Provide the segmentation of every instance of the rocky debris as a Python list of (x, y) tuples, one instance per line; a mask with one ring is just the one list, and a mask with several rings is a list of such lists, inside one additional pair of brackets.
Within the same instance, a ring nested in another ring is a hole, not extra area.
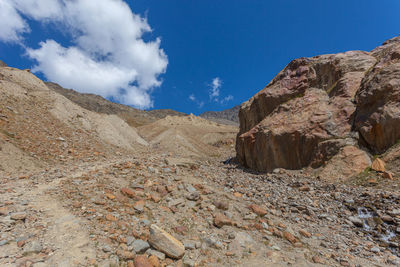
[(7, 67), (7, 64), (0, 60), (0, 67)]
[[(333, 157), (325, 174), (342, 169), (348, 170), (339, 175), (346, 179), (362, 171), (369, 162), (367, 154), (357, 149), (358, 144), (368, 148), (373, 153), (382, 153), (400, 139), (400, 113), (398, 103), (400, 83), (399, 72), (400, 37), (396, 37), (370, 52), (352, 51), (337, 54), (295, 59), (283, 70), (262, 90), (242, 105), (239, 113), (240, 123), (240, 131), (237, 137), (236, 151), (238, 160), (242, 165), (259, 171), (270, 172), (277, 168), (298, 169), (308, 166), (315, 168), (325, 165)], [(356, 162), (354, 169), (349, 163)]]
[(157, 226), (157, 225), (154, 224), (150, 226), (150, 231), (149, 242), (151, 246), (158, 250), (159, 250), (164, 253), (168, 256), (172, 258), (178, 259), (182, 257), (184, 255), (185, 251), (184, 245), (178, 240), (162, 229)]

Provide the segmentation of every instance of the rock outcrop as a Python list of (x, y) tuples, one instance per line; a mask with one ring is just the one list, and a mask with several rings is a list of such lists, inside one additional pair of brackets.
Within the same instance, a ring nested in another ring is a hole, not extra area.
[(386, 42), (381, 46), (373, 50), (371, 53), (378, 61), (376, 65), (366, 74), (362, 84), (356, 96), (357, 109), (355, 117), (355, 129), (360, 133), (361, 141), (374, 153), (383, 153), (400, 139), (400, 37), (396, 37)]
[(242, 105), (239, 113), (240, 127), (236, 145), (237, 157), (242, 165), (260, 171), (271, 171), (276, 168), (297, 169), (308, 166), (320, 167), (337, 154), (361, 156), (362, 151), (355, 153), (343, 153), (344, 146), (349, 151), (354, 151), (359, 144), (370, 149), (374, 152), (383, 152), (400, 138), (400, 103), (399, 99), (400, 71), (400, 38), (397, 37), (386, 42), (371, 52), (355, 51), (329, 55), (295, 59), (284, 69), (262, 90)]

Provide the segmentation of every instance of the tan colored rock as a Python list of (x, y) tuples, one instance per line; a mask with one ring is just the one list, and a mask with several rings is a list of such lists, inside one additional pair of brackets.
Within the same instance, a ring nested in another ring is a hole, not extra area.
[(121, 194), (122, 193), (130, 198), (136, 199), (138, 198), (135, 192), (136, 191), (131, 190), (133, 189), (127, 188), (122, 188), (121, 190)]
[(25, 212), (15, 212), (17, 213), (12, 213), (10, 216), (11, 219), (16, 220), (25, 220), (27, 215)]
[(150, 235), (148, 241), (151, 246), (156, 249), (164, 253), (168, 256), (175, 259), (180, 259), (184, 255), (185, 251), (184, 245), (178, 240), (168, 233), (153, 223), (150, 227)]
[(267, 213), (267, 211), (263, 208), (255, 204), (253, 204), (248, 207), (256, 214), (260, 216), (265, 216)]
[(284, 232), (283, 235), (283, 237), (289, 241), (290, 243), (295, 244), (297, 242), (297, 238), (290, 233), (288, 232)]
[(388, 179), (393, 180), (393, 174), (390, 172), (385, 171), (384, 173), (383, 171), (383, 177)]
[(121, 250), (117, 250), (117, 254), (120, 259), (125, 260), (133, 260), (135, 257), (135, 253), (129, 251)]
[(371, 161), (367, 153), (354, 146), (346, 146), (340, 150), (338, 154), (334, 156), (331, 160), (329, 160), (325, 166), (320, 169), (319, 176), (324, 180), (330, 181), (337, 180), (345, 180), (358, 174), (362, 172), (367, 168), (371, 166)]
[(299, 232), (302, 236), (309, 238), (313, 235), (312, 234), (303, 229), (300, 229)]
[(385, 165), (384, 161), (378, 158), (376, 158), (373, 162), (371, 166), (372, 170), (379, 172), (385, 172)]
[(214, 225), (219, 228), (223, 227), (225, 225), (233, 225), (233, 222), (227, 217), (223, 214), (219, 213), (217, 213), (214, 218)]

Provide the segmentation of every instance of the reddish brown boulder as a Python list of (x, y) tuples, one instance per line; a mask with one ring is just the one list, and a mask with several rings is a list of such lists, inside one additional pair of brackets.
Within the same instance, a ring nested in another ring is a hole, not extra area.
[(239, 112), (240, 128), (236, 144), (237, 158), (242, 165), (256, 170), (269, 172), (276, 168), (297, 169), (308, 166), (316, 168), (325, 165), (336, 155), (347, 162), (359, 161), (356, 169), (349, 165), (350, 170), (342, 173), (347, 177), (365, 168), (369, 161), (368, 156), (356, 147), (359, 146), (375, 154), (384, 152), (400, 139), (400, 37), (396, 37), (370, 52), (352, 51), (331, 55), (325, 55), (294, 60), (284, 69), (263, 89), (242, 105)]
[(335, 55), (326, 55), (309, 58), (301, 58), (293, 61), (272, 80), (268, 86), (242, 105), (239, 113), (240, 123), (240, 132), (237, 138), (237, 156), (242, 165), (261, 171), (271, 171), (276, 168), (297, 169), (310, 165), (317, 167), (337, 153), (344, 146), (355, 142), (351, 139), (352, 115), (356, 108), (352, 100), (360, 85), (364, 72), (371, 68), (377, 60), (366, 52), (356, 51), (351, 51)]

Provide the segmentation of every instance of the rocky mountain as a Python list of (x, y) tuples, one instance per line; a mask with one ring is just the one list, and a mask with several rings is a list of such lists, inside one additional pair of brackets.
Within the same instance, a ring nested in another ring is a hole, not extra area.
[[(241, 164), (256, 170), (270, 172), (277, 168), (298, 169), (309, 166), (314, 168), (324, 166), (328, 169), (344, 170), (330, 174), (323, 171), (325, 177), (348, 177), (359, 173), (371, 165), (369, 153), (383, 153), (400, 139), (400, 37), (395, 37), (370, 52), (352, 51), (337, 54), (295, 59), (284, 69), (262, 90), (242, 105), (239, 113), (240, 127), (236, 146), (237, 156)], [(329, 164), (338, 164), (342, 164), (340, 169)]]
[(66, 89), (55, 83), (49, 82), (45, 82), (48, 87), (58, 93), (62, 95), (81, 107), (94, 112), (108, 114), (110, 115), (113, 114), (117, 115), (126, 121), (131, 126), (135, 127), (151, 123), (159, 119), (164, 118), (167, 116), (187, 116), (187, 114), (168, 109), (155, 110), (147, 111), (140, 110), (124, 105), (116, 103), (109, 101), (98, 95), (81, 93), (71, 89)]
[(220, 111), (208, 111), (201, 114), (199, 116), (212, 121), (223, 124), (234, 125), (239, 125), (239, 120), (238, 113), (240, 108), (239, 104), (238, 106), (235, 106), (232, 108)]

